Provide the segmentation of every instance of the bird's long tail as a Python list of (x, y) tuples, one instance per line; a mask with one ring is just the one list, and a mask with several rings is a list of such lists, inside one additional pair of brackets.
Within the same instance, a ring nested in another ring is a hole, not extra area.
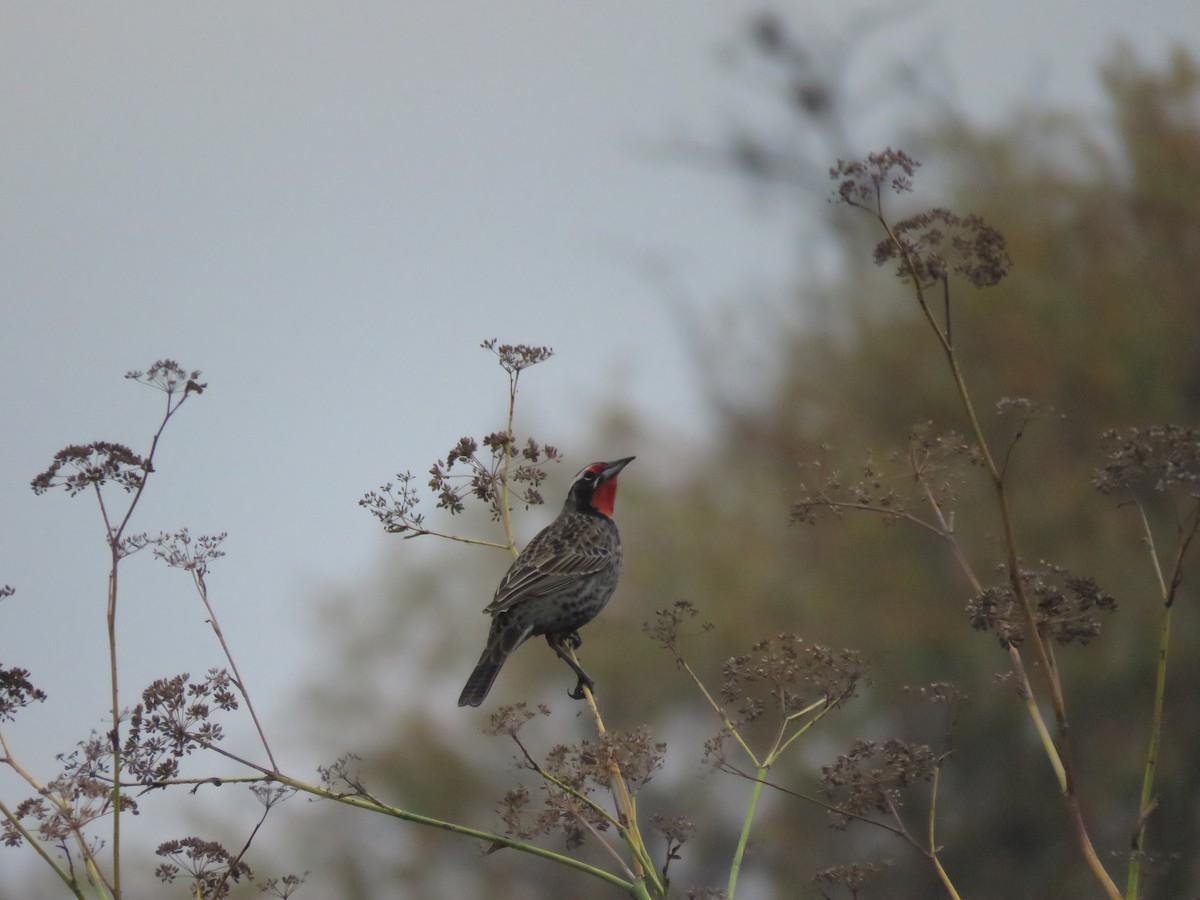
[(499, 673), (507, 654), (494, 659), (490, 646), (469, 677), (458, 699), (458, 706), (467, 706), (478, 707), (486, 697)]
[(509, 621), (506, 615), (502, 614), (493, 619), (487, 644), (475, 668), (469, 677), (459, 697), (458, 706), (478, 707), (487, 696), (501, 668), (510, 654), (530, 636), (529, 626), (519, 627)]

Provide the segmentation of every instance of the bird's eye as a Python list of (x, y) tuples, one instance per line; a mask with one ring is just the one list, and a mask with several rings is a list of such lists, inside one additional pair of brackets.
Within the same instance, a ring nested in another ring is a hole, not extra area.
[(587, 481), (594, 481), (599, 473), (593, 470), (589, 470), (584, 473), (583, 479)]

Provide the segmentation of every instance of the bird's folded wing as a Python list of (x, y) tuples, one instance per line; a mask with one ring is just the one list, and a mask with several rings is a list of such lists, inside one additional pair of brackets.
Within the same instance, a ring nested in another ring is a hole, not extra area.
[(551, 594), (563, 585), (584, 575), (603, 570), (612, 564), (612, 555), (610, 551), (599, 548), (582, 548), (563, 553), (561, 549), (554, 553), (517, 560), (501, 582), (493, 600), (483, 611), (493, 614), (500, 612), (526, 598)]

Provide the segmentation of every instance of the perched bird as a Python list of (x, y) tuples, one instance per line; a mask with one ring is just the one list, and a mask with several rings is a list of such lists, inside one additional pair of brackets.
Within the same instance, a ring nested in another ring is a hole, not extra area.
[(579, 678), (571, 697), (582, 699), (584, 685), (591, 689), (594, 684), (563, 645), (577, 650), (581, 642), (578, 631), (601, 611), (615, 590), (622, 560), (622, 545), (612, 517), (619, 473), (634, 457), (608, 462), (596, 462), (584, 468), (572, 484), (560, 515), (529, 542), (502, 579), (493, 599), (484, 611), (493, 617), (486, 646), (458, 701), (459, 706), (480, 706), (508, 656), (529, 638), (543, 634), (553, 651), (568, 664)]

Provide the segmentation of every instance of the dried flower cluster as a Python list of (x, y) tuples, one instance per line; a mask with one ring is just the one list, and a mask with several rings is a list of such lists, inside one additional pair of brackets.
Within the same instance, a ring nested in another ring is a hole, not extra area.
[(173, 534), (162, 534), (157, 538), (149, 542), (154, 545), (153, 555), (171, 567), (203, 575), (207, 573), (210, 562), (225, 556), (225, 552), (219, 548), (227, 536), (226, 531), (216, 535), (201, 535), (192, 539), (188, 529), (184, 528)]
[[(1116, 600), (1103, 592), (1092, 578), (1075, 576), (1064, 568), (1046, 563), (1035, 568), (1023, 569), (1020, 574), (1022, 587), (1034, 605), (1036, 627), (1040, 634), (1050, 637), (1064, 646), (1076, 640), (1085, 645), (1100, 633), (1101, 625), (1095, 613), (1116, 610)], [(1003, 584), (987, 588), (967, 603), (967, 611), (976, 630), (993, 631), (1003, 646), (1020, 646), (1026, 639), (1026, 621), (1010, 584)]]
[(524, 369), (548, 360), (554, 352), (549, 346), (536, 346), (521, 344), (498, 344), (497, 339), (493, 338), (482, 341), (480, 346), (492, 352), (497, 356), (501, 366), (510, 376), (514, 376)]
[(515, 739), (524, 725), (539, 715), (548, 717), (551, 713), (550, 709), (544, 704), (539, 704), (532, 710), (526, 702), (521, 701), (516, 703), (502, 705), (491, 715), (489, 725), (484, 729), (484, 733), (493, 736), (505, 735)]
[[(540, 488), (548, 474), (543, 464), (558, 461), (560, 455), (555, 447), (541, 444), (530, 437), (520, 442), (510, 428), (520, 372), (550, 358), (554, 352), (549, 348), (525, 345), (498, 345), (494, 338), (483, 342), (481, 346), (495, 354), (509, 379), (509, 429), (490, 433), (481, 439), (465, 436), (429, 468), (429, 487), (436, 497), (436, 506), (454, 515), (465, 512), (468, 500), (474, 500), (487, 506), (494, 520), (501, 520), (507, 513), (506, 504), (515, 499), (527, 507), (544, 503)], [(420, 496), (411, 472), (396, 474), (396, 479), (365, 495), (358, 503), (380, 521), (386, 531), (411, 537), (437, 533), (426, 528), (424, 515), (418, 511)]]
[(902, 280), (912, 280), (922, 285), (943, 281), (951, 274), (960, 275), (975, 287), (990, 287), (1002, 280), (1013, 267), (1003, 233), (976, 215), (961, 217), (945, 208), (935, 208), (894, 223), (890, 236), (877, 245), (874, 256), (877, 266), (893, 260), (898, 260), (897, 273)]
[(822, 885), (845, 888), (852, 898), (857, 898), (870, 880), (879, 873), (881, 866), (874, 864), (857, 864), (841, 865), (830, 867), (819, 872), (814, 876), (813, 880), (823, 898), (827, 898), (831, 896), (823, 889)]
[(775, 709), (785, 716), (821, 701), (829, 704), (851, 698), (864, 674), (863, 662), (856, 650), (833, 650), (817, 645), (807, 645), (794, 633), (782, 633), (774, 638), (762, 640), (753, 645), (750, 653), (729, 658), (723, 667), (722, 697), (728, 703), (736, 705), (740, 722), (755, 721), (768, 709)]
[(845, 828), (854, 817), (877, 813), (892, 816), (902, 804), (902, 789), (918, 781), (928, 781), (932, 776), (939, 759), (931, 748), (922, 744), (914, 744), (892, 738), (880, 743), (866, 740), (856, 740), (848, 752), (838, 756), (835, 762), (822, 766), (820, 793), (839, 811), (834, 813), (833, 827)]
[[(57, 847), (65, 859), (72, 859), (70, 845), (85, 846), (94, 851), (100, 849), (100, 842), (87, 836), (86, 830), (91, 823), (110, 814), (113, 798), (110, 768), (111, 735), (102, 737), (94, 732), (87, 740), (79, 742), (77, 749), (59, 757), (62, 767), (60, 774), (47, 782), (37, 796), (20, 802), (14, 811), (16, 820), (27, 826), (33, 822), (33, 832), (45, 843)], [(0, 831), (0, 839), (6, 846), (18, 846), (23, 840), (12, 822), (5, 820)], [(129, 796), (122, 794), (121, 803), (123, 811), (137, 813), (137, 803)]]
[(692, 836), (695, 832), (695, 825), (684, 816), (667, 816), (660, 814), (653, 814), (650, 819), (651, 828), (666, 839), (668, 846), (666, 857), (668, 861), (678, 859), (678, 851)]
[(885, 151), (869, 154), (865, 160), (840, 160), (829, 172), (830, 178), (838, 183), (836, 194), (847, 205), (876, 213), (881, 212), (882, 192), (885, 184), (895, 193), (911, 192), (912, 188), (912, 178), (920, 163), (902, 151), (896, 151), (889, 147)]
[(267, 879), (259, 884), (259, 889), (262, 894), (286, 900), (292, 896), (305, 882), (310, 871), (306, 870), (302, 875), (290, 874), (284, 876)]
[[(597, 789), (608, 791), (614, 787), (614, 769), (633, 793), (644, 786), (662, 766), (667, 745), (652, 740), (648, 730), (641, 728), (625, 733), (611, 732), (572, 745), (558, 744), (551, 749), (542, 763), (537, 762), (519, 736), (520, 729), (535, 716), (550, 716), (550, 710), (542, 704), (533, 709), (523, 702), (500, 707), (492, 716), (485, 733), (510, 737), (520, 749), (520, 764), (541, 777), (542, 803), (536, 811), (529, 810), (534, 801), (531, 790), (523, 785), (512, 788), (499, 801), (497, 810), (508, 834), (524, 841), (561, 830), (568, 849), (574, 849), (583, 843), (589, 831), (601, 832), (609, 828), (614, 819), (594, 798)], [(672, 831), (677, 838), (683, 832)]]
[(362, 759), (356, 754), (348, 753), (339, 757), (332, 763), (326, 766), (319, 766), (317, 770), (321, 782), (324, 787), (331, 791), (348, 795), (366, 795), (366, 788), (359, 772), (359, 766)]
[(1092, 481), (1098, 489), (1106, 493), (1147, 485), (1156, 492), (1162, 492), (1172, 486), (1184, 486), (1193, 496), (1197, 495), (1200, 482), (1200, 431), (1172, 424), (1105, 432), (1102, 440), (1111, 448), (1105, 467), (1097, 473)]
[(63, 487), (71, 497), (91, 488), (98, 489), (108, 482), (113, 482), (129, 493), (142, 487), (147, 474), (153, 470), (149, 462), (124, 445), (103, 441), (96, 441), (85, 445), (70, 445), (56, 452), (51, 466), (31, 480), (31, 486), (36, 494), (42, 494), (56, 487)]
[(955, 499), (961, 477), (961, 462), (977, 463), (978, 449), (957, 432), (936, 433), (931, 423), (922, 423), (912, 429), (906, 450), (892, 452), (884, 465), (870, 457), (863, 463), (857, 480), (848, 480), (836, 469), (830, 468), (826, 460), (818, 459), (802, 467), (807, 479), (799, 485), (799, 497), (792, 504), (791, 521), (817, 524), (819, 513), (828, 512), (839, 517), (846, 511), (872, 512), (882, 517), (883, 524), (893, 524), (905, 519), (917, 519), (915, 508), (932, 503), (942, 507)]
[[(691, 601), (681, 600), (675, 602), (672, 607), (656, 610), (654, 619), (643, 623), (643, 630), (653, 641), (666, 649), (672, 650), (679, 660), (678, 644), (684, 625), (693, 621), (699, 616), (699, 610)], [(700, 629), (706, 632), (714, 630), (713, 622), (700, 622)]]
[(11, 721), (16, 711), (34, 702), (44, 702), (47, 696), (43, 691), (35, 687), (29, 680), (29, 670), (17, 667), (8, 668), (0, 667), (0, 721)]
[(877, 246), (874, 255), (876, 264), (881, 265), (896, 259), (898, 277), (922, 286), (945, 280), (951, 274), (959, 274), (976, 287), (994, 286), (1009, 273), (1012, 263), (1003, 234), (976, 215), (960, 216), (945, 208), (935, 208), (888, 225), (884, 218), (882, 193), (885, 185), (895, 194), (912, 191), (912, 178), (919, 163), (905, 153), (889, 148), (883, 152), (870, 154), (865, 160), (841, 161), (829, 173), (837, 185), (836, 194), (839, 200), (851, 207), (866, 211), (878, 219), (888, 234)]
[(208, 386), (197, 381), (202, 373), (198, 370), (186, 371), (175, 361), (168, 359), (157, 361), (145, 370), (133, 370), (126, 373), (125, 378), (138, 382), (162, 391), (171, 398), (182, 386), (185, 398), (188, 393), (200, 394)]
[(179, 775), (179, 762), (197, 749), (220, 742), (224, 735), (220, 724), (211, 720), (214, 708), (229, 712), (238, 708), (238, 701), (229, 674), (224, 669), (210, 669), (203, 681), (191, 682), (187, 673), (155, 681), (143, 691), (142, 700), (131, 712), (123, 753), (126, 767), (131, 775), (147, 785)]
[[(548, 474), (540, 463), (559, 460), (558, 450), (550, 445), (542, 446), (529, 437), (519, 451), (514, 445), (514, 436), (507, 432), (493, 432), (480, 441), (489, 454), (482, 458), (478, 453), (480, 443), (469, 437), (462, 438), (444, 459), (439, 459), (429, 470), (429, 487), (437, 496), (437, 507), (456, 515), (465, 511), (464, 497), (472, 497), (486, 505), (491, 511), (493, 520), (500, 520), (505, 487), (523, 486), (517, 498), (527, 506), (541, 505), (544, 501), (539, 489)], [(505, 474), (506, 464), (509, 458), (521, 460), (519, 464)], [(456, 466), (466, 471), (454, 472)]]
[(231, 887), (230, 883), (251, 878), (252, 872), (247, 864), (234, 857), (220, 843), (191, 836), (161, 843), (155, 853), (169, 861), (157, 866), (155, 874), (163, 883), (173, 883), (182, 873), (192, 880), (191, 892), (195, 897), (216, 898), (227, 897)]

